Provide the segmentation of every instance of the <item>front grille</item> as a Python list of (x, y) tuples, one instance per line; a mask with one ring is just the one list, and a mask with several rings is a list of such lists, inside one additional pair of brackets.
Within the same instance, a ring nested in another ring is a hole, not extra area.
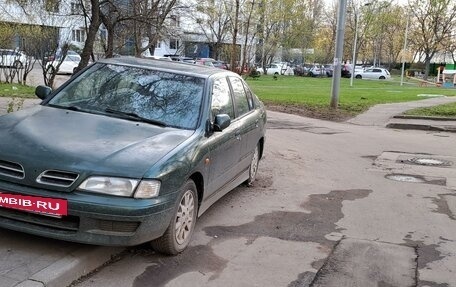
[(6, 218), (14, 221), (18, 221), (40, 226), (45, 227), (51, 228), (59, 230), (72, 231), (74, 232), (78, 230), (79, 226), (79, 217), (73, 216), (65, 216), (61, 218), (55, 218), (43, 215), (10, 209), (4, 208), (0, 208), (0, 218)]
[(132, 233), (136, 231), (140, 224), (140, 222), (130, 221), (119, 221), (101, 220), (97, 220), (97, 227), (99, 230), (106, 231), (119, 232), (128, 233)]
[(79, 175), (75, 173), (63, 171), (53, 170), (47, 170), (38, 176), (36, 181), (41, 184), (56, 186), (65, 187), (69, 187), (75, 182)]
[(20, 164), (12, 162), (0, 160), (0, 174), (2, 175), (20, 179), (22, 179), (25, 177), (25, 173), (23, 168)]

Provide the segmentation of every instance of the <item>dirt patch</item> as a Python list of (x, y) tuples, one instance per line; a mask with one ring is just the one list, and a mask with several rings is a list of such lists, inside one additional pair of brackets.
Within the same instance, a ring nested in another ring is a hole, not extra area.
[(316, 242), (331, 246), (335, 243), (325, 238), (326, 235), (341, 229), (335, 224), (344, 216), (342, 212), (343, 201), (347, 200), (351, 201), (367, 197), (372, 191), (370, 190), (344, 190), (340, 191), (332, 191), (327, 194), (318, 194), (310, 195), (309, 200), (300, 205), (311, 213), (303, 212), (297, 212), (277, 211), (257, 216), (253, 222), (237, 226), (214, 226), (203, 228), (208, 236), (223, 239), (242, 237), (252, 240), (262, 236), (275, 238), (283, 240), (309, 242)]
[(308, 107), (296, 104), (284, 104), (280, 105), (269, 103), (265, 103), (267, 109), (273, 111), (281, 112), (291, 114), (293, 114), (306, 117), (319, 119), (338, 122), (343, 122), (354, 117), (354, 114), (348, 112), (340, 109), (335, 110), (328, 107), (322, 107), (318, 108), (312, 107)]

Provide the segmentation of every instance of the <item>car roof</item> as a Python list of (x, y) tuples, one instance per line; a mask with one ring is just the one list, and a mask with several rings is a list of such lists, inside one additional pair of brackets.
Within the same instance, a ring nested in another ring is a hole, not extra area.
[(123, 65), (135, 67), (139, 67), (149, 69), (159, 70), (176, 73), (183, 74), (200, 77), (207, 78), (213, 75), (218, 74), (227, 73), (231, 75), (237, 75), (235, 73), (208, 66), (197, 65), (189, 63), (174, 61), (165, 61), (161, 60), (140, 58), (132, 57), (119, 57), (117, 58), (104, 59), (97, 61), (100, 63)]

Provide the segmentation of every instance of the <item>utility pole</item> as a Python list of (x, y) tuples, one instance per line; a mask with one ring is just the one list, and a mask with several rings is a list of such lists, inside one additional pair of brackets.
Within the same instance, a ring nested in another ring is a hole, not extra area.
[(409, 22), (410, 14), (408, 11), (407, 15), (406, 26), (404, 38), (404, 44), (402, 56), (402, 62), (401, 75), (401, 79), (400, 86), (403, 86), (404, 79), (405, 65), (405, 60), (407, 45), (408, 32), (409, 26)]
[(347, 0), (339, 0), (336, 37), (336, 42), (334, 62), (334, 71), (332, 81), (331, 98), (330, 107), (336, 110), (338, 106), (340, 85), (341, 73), (341, 65), (343, 54), (343, 44), (344, 40), (345, 24), (346, 8)]

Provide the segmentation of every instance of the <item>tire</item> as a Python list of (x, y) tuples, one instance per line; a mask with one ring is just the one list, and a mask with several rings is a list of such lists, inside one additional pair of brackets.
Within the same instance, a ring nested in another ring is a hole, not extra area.
[(276, 76), (280, 74), (277, 72), (275, 72), (274, 75), (276, 75)]
[(245, 182), (247, 186), (252, 186), (253, 182), (255, 181), (258, 169), (259, 162), (260, 158), (260, 144), (257, 144), (254, 151), (251, 162), (249, 166), (249, 177), (247, 181)]
[(356, 75), (355, 78), (358, 79), (362, 79), (362, 76), (360, 75)]
[(22, 69), (23, 67), (22, 61), (21, 63), (19, 60), (17, 60), (13, 63), (13, 67), (16, 69)]
[(197, 189), (195, 184), (192, 180), (188, 180), (184, 185), (179, 195), (172, 219), (165, 233), (159, 238), (151, 241), (151, 245), (154, 250), (161, 253), (169, 255), (176, 255), (185, 250), (191, 240), (195, 227), (197, 215), (197, 204), (198, 200), (197, 195)]
[(386, 79), (384, 76), (380, 76), (379, 79), (383, 80)]

